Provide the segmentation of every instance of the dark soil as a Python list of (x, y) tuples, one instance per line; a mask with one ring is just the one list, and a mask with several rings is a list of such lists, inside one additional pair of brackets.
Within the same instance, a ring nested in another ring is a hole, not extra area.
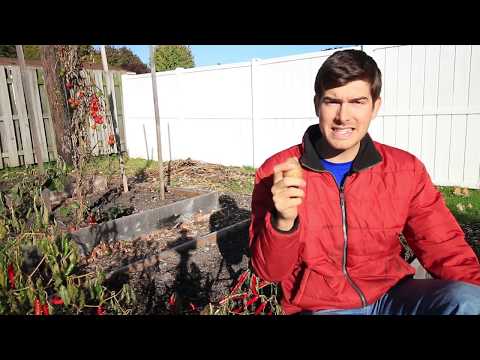
[[(198, 313), (203, 307), (224, 297), (237, 278), (248, 266), (248, 229), (244, 229), (220, 238), (214, 243), (203, 247), (173, 252), (171, 257), (154, 265), (135, 272), (125, 272), (117, 274), (109, 280), (108, 286), (113, 289), (119, 288), (126, 282), (135, 290), (137, 301), (133, 314), (144, 314)], [(82, 272), (101, 270), (107, 273), (126, 265), (140, 261), (192, 239), (224, 228), (250, 218), (250, 197), (236, 194), (223, 194), (219, 197), (220, 209), (207, 213), (198, 213), (167, 224), (157, 231), (130, 241), (120, 241), (110, 244), (100, 243), (85, 260)], [(168, 300), (174, 294), (176, 299), (174, 308), (168, 306)], [(242, 209), (239, 204), (249, 207)]]
[[(147, 210), (156, 208), (199, 195), (201, 192), (192, 190), (186, 191), (176, 188), (167, 188), (164, 201), (161, 199), (156, 180), (152, 180), (141, 183), (133, 183), (129, 185), (129, 192), (124, 193), (123, 188), (120, 184), (116, 183), (109, 186), (108, 190), (102, 193), (95, 192), (91, 194), (87, 195), (88, 213), (94, 215), (96, 223), (100, 223), (137, 213)], [(55, 209), (54, 214), (56, 221), (66, 225), (73, 223), (74, 211), (70, 210), (75, 201), (71, 198), (66, 200), (64, 204)], [(88, 218), (78, 227), (83, 227), (88, 226)]]

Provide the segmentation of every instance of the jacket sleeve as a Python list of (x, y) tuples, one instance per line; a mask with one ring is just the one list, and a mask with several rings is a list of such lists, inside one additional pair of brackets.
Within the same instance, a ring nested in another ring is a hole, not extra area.
[(301, 221), (298, 217), (294, 226), (290, 231), (285, 231), (277, 230), (272, 224), (272, 213), (274, 210), (274, 206), (272, 198), (271, 188), (273, 181), (273, 176), (263, 177), (260, 168), (256, 174), (255, 185), (252, 197), (252, 215), (249, 233), (249, 243), (251, 251), (251, 264), (256, 274), (266, 281), (280, 281), (291, 274), (299, 258), (299, 241), (302, 231)]
[(441, 194), (431, 181), (430, 177), (424, 166), (419, 160), (415, 158), (415, 183), (407, 220), (404, 230), (405, 238), (422, 265), (436, 278), (448, 280), (458, 280), (480, 285), (480, 265), (475, 253), (466, 241), (463, 231), (450, 211), (447, 207)]

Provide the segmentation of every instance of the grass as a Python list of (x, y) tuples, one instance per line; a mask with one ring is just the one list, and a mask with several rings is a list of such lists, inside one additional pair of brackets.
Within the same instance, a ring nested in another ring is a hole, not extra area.
[[(119, 159), (117, 155), (111, 155), (109, 156), (100, 156), (96, 157), (88, 164), (87, 169), (96, 169), (100, 174), (108, 176), (119, 174)], [(159, 167), (157, 161), (134, 158), (127, 158), (125, 161), (125, 170), (127, 177), (132, 176), (137, 176), (144, 172), (146, 169), (155, 168)]]
[(480, 190), (475, 190), (469, 189), (469, 196), (459, 195), (454, 194), (455, 187), (438, 187), (444, 198), (447, 206), (453, 214), (459, 223), (463, 224), (476, 223), (480, 223)]
[[(457, 195), (454, 192), (455, 187), (439, 187), (438, 188), (445, 200), (447, 206), (459, 222), (463, 224), (476, 223), (480, 223), (480, 190), (469, 190), (469, 196)], [(225, 168), (247, 176), (231, 177), (224, 181), (213, 184), (216, 190), (227, 191), (242, 194), (251, 194), (253, 190), (253, 181), (256, 169), (250, 166), (234, 167), (227, 167)], [(108, 176), (119, 174), (119, 163), (118, 156), (114, 155), (108, 156), (99, 156), (94, 158), (89, 165), (89, 169), (95, 169), (101, 174)], [(148, 169), (158, 169), (158, 161), (133, 158), (127, 158), (125, 164), (127, 176), (140, 176)], [(8, 168), (0, 170), (0, 181), (15, 182), (20, 176), (25, 176), (26, 172), (25, 167), (18, 167), (16, 168)], [(53, 167), (54, 163), (45, 164), (45, 168)], [(176, 179), (172, 178), (172, 185), (176, 186)]]

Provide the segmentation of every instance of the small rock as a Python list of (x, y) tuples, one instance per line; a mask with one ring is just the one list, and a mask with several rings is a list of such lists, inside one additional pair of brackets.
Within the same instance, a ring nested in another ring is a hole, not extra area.
[(106, 177), (101, 175), (96, 175), (93, 180), (93, 185), (94, 191), (102, 192), (106, 190), (107, 190), (108, 186)]
[(15, 202), (12, 195), (8, 193), (6, 193), (5, 196), (5, 205), (9, 208), (15, 207)]
[(169, 282), (174, 280), (174, 276), (168, 272), (165, 273), (159, 276), (159, 280), (163, 282)]
[(73, 196), (76, 184), (76, 178), (71, 175), (68, 175), (65, 182), (64, 187), (64, 191), (68, 193), (69, 194), (69, 198)]
[(198, 223), (201, 222), (208, 221), (208, 220), (210, 216), (209, 214), (196, 214), (194, 217), (194, 221)]
[(457, 187), (456, 186), (453, 192), (453, 194), (458, 196), (462, 196), (462, 192), (461, 188)]
[(43, 189), (41, 195), (43, 200), (49, 211), (53, 210), (64, 202), (69, 196), (68, 192), (62, 191), (64, 192), (58, 191), (52, 191), (48, 189)]

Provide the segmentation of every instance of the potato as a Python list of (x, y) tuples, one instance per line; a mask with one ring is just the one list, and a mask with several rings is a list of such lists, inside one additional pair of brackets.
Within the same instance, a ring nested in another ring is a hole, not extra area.
[(295, 168), (284, 172), (284, 177), (290, 177), (303, 178), (303, 170), (297, 158), (293, 157), (291, 157), (286, 161), (288, 162), (296, 165), (296, 167)]

